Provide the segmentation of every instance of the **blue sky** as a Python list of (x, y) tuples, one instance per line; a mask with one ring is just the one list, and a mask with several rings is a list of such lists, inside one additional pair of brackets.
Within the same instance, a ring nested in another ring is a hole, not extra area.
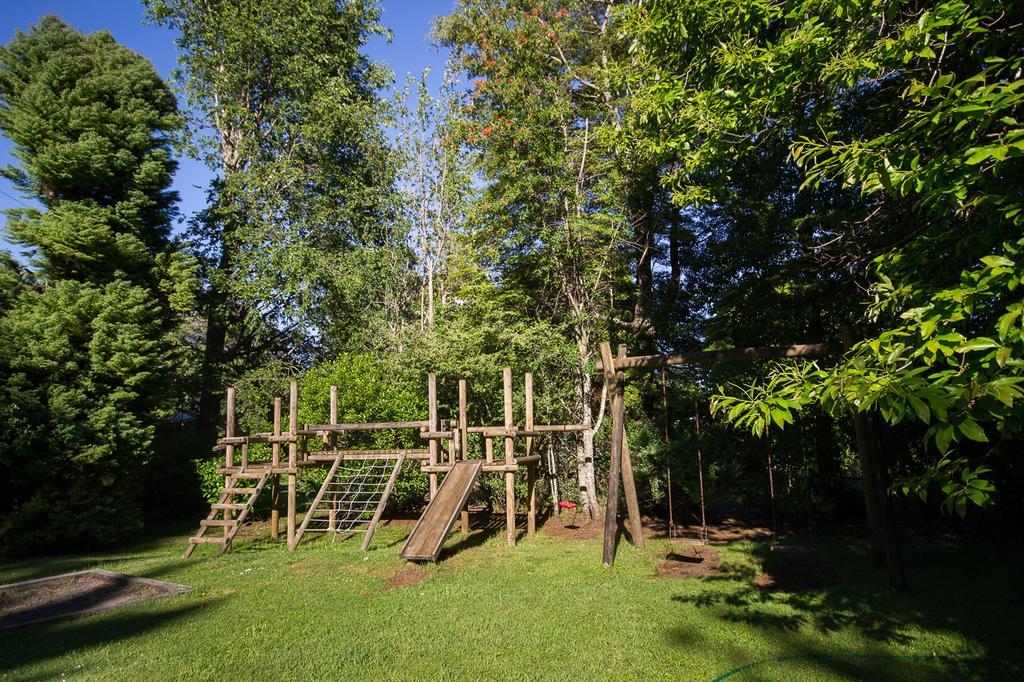
[[(6, 44), (14, 35), (16, 30), (25, 30), (46, 14), (56, 14), (69, 24), (86, 33), (106, 29), (121, 43), (148, 58), (165, 78), (175, 66), (177, 57), (174, 45), (175, 32), (144, 23), (144, 11), (140, 0), (101, 0), (94, 2), (79, 0), (0, 0), (0, 41)], [(418, 74), (427, 66), (433, 66), (431, 84), (438, 85), (446, 55), (430, 44), (428, 36), (433, 18), (450, 12), (456, 0), (383, 0), (383, 23), (393, 31), (393, 40), (374, 39), (366, 50), (373, 59), (386, 63), (396, 74), (399, 85), (408, 73)], [(205, 188), (211, 176), (209, 170), (191, 159), (179, 158), (179, 168), (173, 185), (181, 197), (180, 210), (184, 218), (201, 209), (205, 198)], [(0, 209), (14, 208), (34, 203), (18, 193), (6, 179), (0, 178)], [(0, 136), (0, 166), (12, 162), (10, 142)], [(0, 248), (9, 249), (10, 245), (0, 235)]]

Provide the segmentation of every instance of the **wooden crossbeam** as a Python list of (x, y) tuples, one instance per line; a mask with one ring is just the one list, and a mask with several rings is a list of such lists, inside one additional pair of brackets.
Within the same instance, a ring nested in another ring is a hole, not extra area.
[(419, 428), (426, 429), (430, 425), (428, 421), (420, 421), (387, 422), (367, 423), (333, 424), (307, 424), (305, 430), (313, 433), (332, 432), (355, 431), (370, 431), (400, 429)]
[[(842, 352), (841, 347), (831, 344), (816, 343), (774, 347), (758, 347), (686, 352), (666, 355), (650, 355), (619, 357), (614, 359), (615, 370), (634, 369), (654, 369), (671, 365), (692, 364), (707, 364), (719, 362), (751, 361), (756, 359), (821, 357)], [(596, 364), (597, 371), (604, 371), (603, 359)]]

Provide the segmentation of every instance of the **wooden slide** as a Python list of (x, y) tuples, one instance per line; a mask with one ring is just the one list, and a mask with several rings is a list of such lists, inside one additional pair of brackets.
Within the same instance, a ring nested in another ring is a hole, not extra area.
[(465, 508), (470, 493), (477, 481), (482, 470), (483, 460), (464, 460), (456, 463), (445, 477), (435, 496), (424, 511), (407, 540), (400, 555), (403, 559), (411, 561), (436, 561), (444, 541), (451, 530), (461, 510)]

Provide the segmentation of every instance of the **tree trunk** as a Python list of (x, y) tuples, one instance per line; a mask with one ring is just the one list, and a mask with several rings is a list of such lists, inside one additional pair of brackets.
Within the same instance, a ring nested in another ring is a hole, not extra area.
[[(595, 518), (599, 505), (597, 493), (596, 476), (594, 457), (594, 432), (592, 428), (582, 432), (582, 438), (580, 443), (577, 447), (577, 464), (578, 486), (580, 497), (585, 511), (591, 519)], [(591, 404), (592, 384), (592, 377), (586, 370), (585, 366), (581, 366), (581, 370), (577, 378), (577, 388), (580, 399), (582, 422), (593, 424), (593, 409)]]
[(632, 327), (633, 336), (644, 350), (651, 350), (655, 330), (652, 317), (653, 281), (653, 244), (656, 217), (655, 210), (656, 192), (654, 186), (657, 180), (649, 174), (644, 173), (632, 179), (633, 193), (630, 210), (636, 254), (635, 272), (636, 294)]

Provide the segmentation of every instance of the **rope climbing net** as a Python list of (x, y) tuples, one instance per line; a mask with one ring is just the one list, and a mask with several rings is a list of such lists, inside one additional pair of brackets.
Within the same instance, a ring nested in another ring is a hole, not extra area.
[(365, 524), (369, 524), (385, 492), (389, 478), (395, 466), (394, 460), (380, 459), (360, 459), (346, 461), (339, 466), (330, 480), (325, 482), (324, 493), (319, 505), (309, 513), (313, 514), (304, 532), (337, 533), (362, 532), (366, 530)]

